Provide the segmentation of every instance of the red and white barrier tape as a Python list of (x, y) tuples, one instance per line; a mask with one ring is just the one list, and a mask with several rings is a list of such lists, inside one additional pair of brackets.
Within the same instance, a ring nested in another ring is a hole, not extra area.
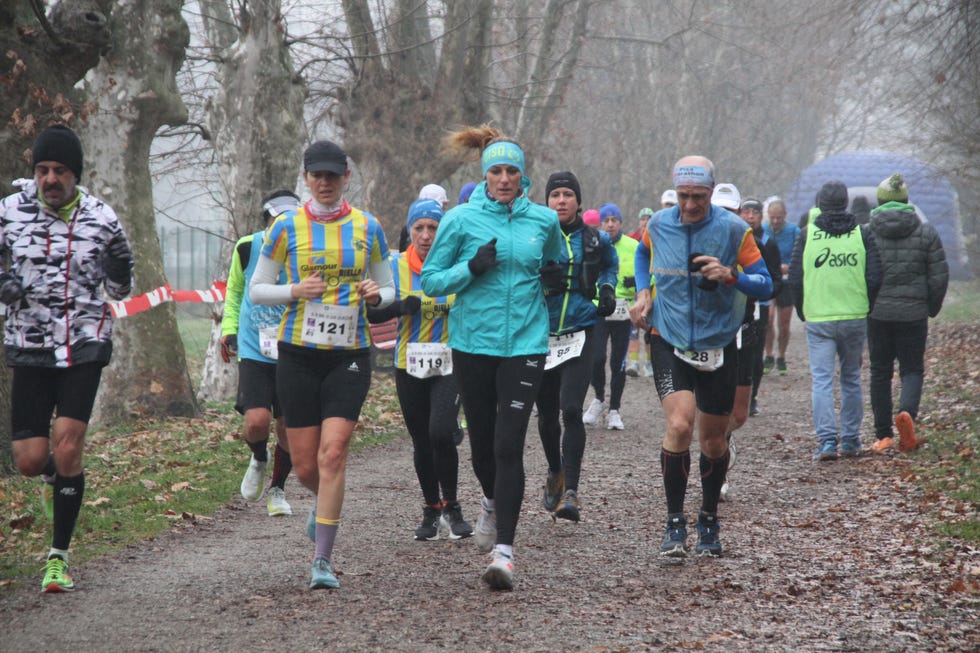
[(120, 318), (136, 314), (148, 310), (165, 302), (214, 303), (224, 301), (227, 282), (223, 281), (215, 281), (208, 290), (172, 290), (169, 283), (151, 291), (123, 301), (110, 302), (110, 307), (113, 317)]

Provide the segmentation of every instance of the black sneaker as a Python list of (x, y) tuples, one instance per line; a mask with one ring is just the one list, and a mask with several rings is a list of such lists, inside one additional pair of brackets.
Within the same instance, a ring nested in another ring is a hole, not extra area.
[(443, 505), (440, 521), (440, 527), (449, 540), (455, 540), (470, 537), (473, 533), (473, 528), (462, 516), (461, 508), (458, 502)]
[(548, 471), (546, 482), (543, 489), (543, 506), (546, 511), (551, 512), (555, 510), (560, 502), (565, 489), (565, 484), (564, 471), (560, 470), (557, 472)]
[(720, 526), (716, 515), (710, 515), (702, 512), (699, 515), (698, 521), (696, 525), (698, 533), (698, 542), (696, 546), (696, 555), (703, 557), (719, 557), (722, 553), (722, 546), (719, 539), (719, 535)]
[(687, 537), (686, 520), (683, 513), (670, 513), (668, 516), (665, 531), (665, 536), (660, 548), (660, 555), (668, 557), (680, 557), (682, 558), (687, 556), (687, 548), (686, 541)]
[(785, 359), (781, 358), (777, 358), (775, 362), (776, 362), (776, 367), (779, 375), (784, 376), (788, 375), (788, 371)]
[(767, 374), (773, 369), (774, 363), (774, 356), (767, 356), (764, 358), (763, 369), (763, 374)]
[(754, 397), (750, 402), (749, 416), (759, 416), (760, 412), (757, 401)]
[(570, 489), (565, 491), (557, 508), (554, 512), (554, 517), (576, 522), (580, 521), (580, 507), (576, 491)]
[(415, 540), (424, 541), (434, 541), (439, 539), (438, 527), (440, 516), (440, 509), (436, 507), (425, 505), (423, 509), (423, 517), (420, 525), (415, 531)]

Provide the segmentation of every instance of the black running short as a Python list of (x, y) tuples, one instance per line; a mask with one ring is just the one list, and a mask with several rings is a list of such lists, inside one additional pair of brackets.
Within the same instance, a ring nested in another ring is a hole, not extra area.
[(280, 342), (276, 375), (278, 396), (287, 428), (302, 428), (320, 425), (325, 418), (339, 417), (356, 422), (370, 385), (371, 375), (371, 358), (369, 349), (347, 350), (321, 350)]
[(781, 308), (794, 307), (794, 298), (791, 286), (784, 280), (781, 290), (775, 297), (775, 303), (777, 307)]
[(51, 416), (74, 418), (87, 424), (90, 419), (100, 381), (103, 362), (72, 365), (66, 368), (30, 367), (13, 367), (11, 396), (12, 404), (11, 413), (12, 441), (36, 437), (50, 437)]
[(734, 340), (724, 348), (724, 363), (719, 369), (708, 372), (700, 371), (686, 363), (674, 354), (674, 347), (657, 334), (651, 336), (651, 360), (657, 392), (661, 400), (668, 395), (677, 391), (690, 391), (694, 393), (697, 407), (703, 413), (713, 415), (730, 415), (734, 401), (737, 365), (737, 350)]
[(248, 359), (240, 359), (238, 363), (238, 388), (235, 409), (243, 415), (248, 410), (256, 408), (263, 408), (271, 410), (274, 418), (278, 418), (281, 414), (276, 385), (276, 364)]

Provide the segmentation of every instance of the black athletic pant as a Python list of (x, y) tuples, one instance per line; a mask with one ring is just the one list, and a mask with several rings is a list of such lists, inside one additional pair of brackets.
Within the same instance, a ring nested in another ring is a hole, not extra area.
[(540, 385), (546, 355), (542, 354), (505, 358), (466, 353), (453, 350), (453, 364), (462, 395), (462, 402), (468, 426), (473, 468), (485, 496), (495, 500), (497, 535), (497, 544), (512, 545), (525, 487), (523, 452), (530, 413)]
[(610, 378), (609, 410), (619, 410), (626, 381), (625, 366), (625, 361), (628, 349), (631, 324), (630, 320), (616, 321), (601, 320), (593, 326), (593, 335), (595, 342), (592, 377), (592, 385), (596, 398), (603, 402), (605, 395), (605, 382), (606, 344), (607, 338), (611, 343), (609, 358)]
[(455, 503), (457, 499), (458, 469), (458, 452), (453, 438), (458, 427), (459, 391), (454, 375), (432, 377), (421, 379), (411, 376), (404, 369), (395, 369), (396, 389), (404, 419), (414, 447), (414, 466), (426, 505), (437, 505), (443, 498), (448, 503)]
[[(538, 414), (538, 429), (550, 472), (557, 472), (564, 468), (566, 489), (577, 490), (586, 441), (586, 431), (582, 421), (582, 407), (588, 388), (593, 362), (594, 340), (593, 327), (585, 328), (586, 339), (581, 355), (545, 372), (537, 398)], [(564, 435), (559, 418), (559, 414), (564, 424)]]
[(767, 305), (759, 305), (759, 317), (756, 321), (757, 327), (756, 341), (753, 346), (753, 350), (751, 380), (752, 385), (751, 398), (756, 399), (763, 375), (764, 357), (766, 335), (768, 330), (768, 322), (771, 306)]

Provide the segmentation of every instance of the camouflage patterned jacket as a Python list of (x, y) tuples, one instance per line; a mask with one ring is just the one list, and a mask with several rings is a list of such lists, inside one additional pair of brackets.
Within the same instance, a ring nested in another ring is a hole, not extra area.
[(108, 244), (118, 237), (127, 238), (117, 217), (109, 206), (79, 187), (81, 197), (74, 211), (64, 218), (39, 203), (34, 180), (21, 183), (21, 191), (0, 201), (0, 264), (19, 279), (25, 290), (25, 297), (11, 306), (5, 306), (4, 344), (9, 366), (68, 367), (75, 364), (93, 362), (108, 363), (111, 355), (112, 318), (107, 299), (122, 299), (130, 293), (132, 283), (113, 283), (103, 270), (103, 254)]

